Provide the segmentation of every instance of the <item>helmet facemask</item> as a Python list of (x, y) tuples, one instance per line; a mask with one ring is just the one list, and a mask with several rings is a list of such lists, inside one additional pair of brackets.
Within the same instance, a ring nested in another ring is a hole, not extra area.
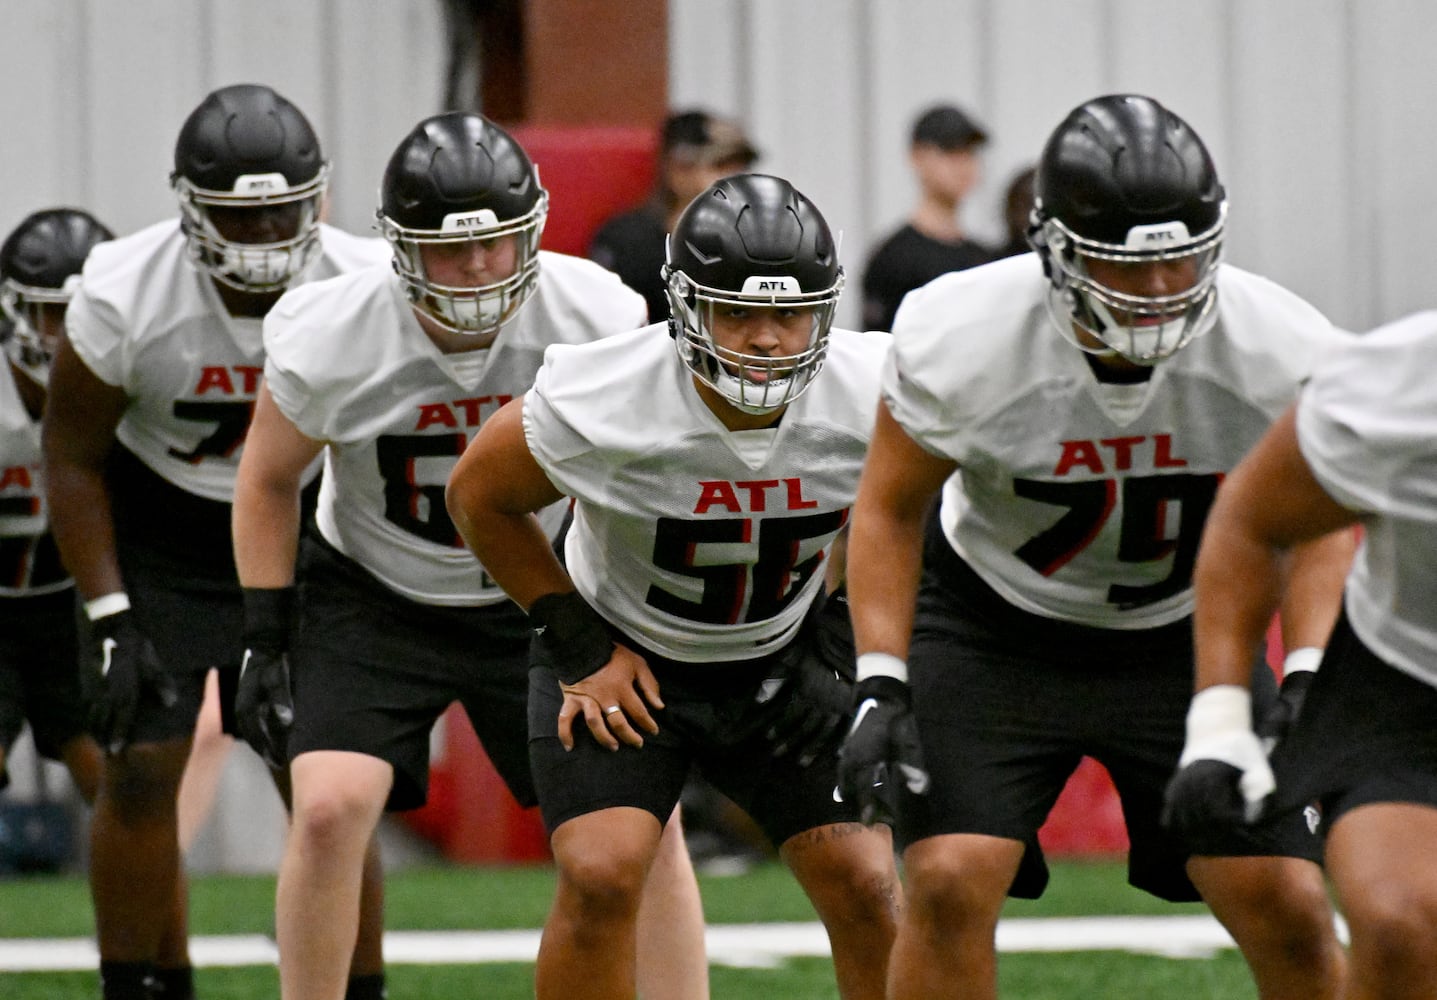
[[(1049, 266), (1051, 282), (1048, 299), (1049, 311), (1063, 333), (1090, 354), (1116, 354), (1136, 364), (1151, 365), (1170, 356), (1212, 327), (1216, 317), (1216, 276), (1221, 259), (1226, 209), (1222, 205), (1215, 225), (1193, 237), (1181, 221), (1132, 227), (1124, 244), (1112, 244), (1082, 237), (1054, 217), (1045, 218), (1038, 231), (1038, 242)], [(1089, 273), (1089, 259), (1131, 265), (1171, 264), (1191, 260), (1195, 278), (1190, 288), (1168, 295), (1152, 296), (1127, 293), (1101, 283)], [(1104, 345), (1102, 349), (1079, 340), (1071, 327), (1074, 323)]]
[[(536, 289), (539, 267), (538, 247), (547, 215), (548, 195), (541, 190), (533, 209), (517, 218), (500, 222), (492, 208), (446, 214), (439, 230), (404, 228), (381, 211), (377, 213), (377, 226), (394, 251), (394, 267), (404, 284), (409, 300), (430, 319), (449, 332), (475, 336), (492, 335), (515, 314)], [(424, 245), (474, 241), (496, 241), (508, 238), (515, 239), (516, 268), (510, 276), (481, 286), (467, 287), (441, 284), (428, 277), (421, 250)]]
[(61, 340), (63, 324), (62, 315), (80, 282), (80, 275), (74, 274), (69, 277), (61, 289), (23, 284), (10, 277), (0, 283), (0, 312), (11, 326), (10, 336), (5, 343), (5, 350), (9, 360), (35, 382), (43, 386), (48, 384), (50, 364)]
[[(735, 292), (699, 285), (681, 271), (666, 265), (664, 270), (678, 355), (699, 381), (710, 387), (741, 412), (757, 415), (771, 413), (798, 398), (808, 388), (823, 365), (828, 345), (828, 337), (844, 279), (841, 267), (833, 286), (805, 294), (795, 277), (752, 275), (745, 280), (742, 290)], [(811, 326), (806, 348), (798, 354), (785, 356), (762, 356), (731, 351), (719, 345), (713, 334), (716, 309), (736, 308), (809, 310)]]
[[(201, 189), (179, 173), (171, 179), (182, 210), (181, 223), (192, 259), (216, 281), (243, 292), (260, 294), (284, 291), (311, 263), (320, 250), (319, 220), (321, 204), (327, 189), (329, 166), (325, 163), (311, 181), (291, 187), (282, 173), (246, 174), (237, 178), (232, 192)], [(294, 236), (273, 242), (243, 243), (223, 237), (210, 215), (212, 208), (267, 210), (294, 205), (299, 213)]]

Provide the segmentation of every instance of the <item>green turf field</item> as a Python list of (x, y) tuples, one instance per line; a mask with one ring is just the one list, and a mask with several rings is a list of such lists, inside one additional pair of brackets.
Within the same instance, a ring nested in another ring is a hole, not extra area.
[[(1208, 959), (1173, 959), (1111, 951), (1003, 954), (999, 959), (1002, 996), (1024, 1000), (1093, 1000), (1097, 998), (1180, 997), (1189, 1000), (1246, 1000), (1256, 996), (1239, 955), (1229, 948)], [(393, 930), (484, 930), (540, 927), (552, 888), (552, 872), (541, 867), (509, 869), (431, 868), (392, 872), (387, 881), (386, 926)], [(1010, 917), (1063, 917), (1087, 915), (1167, 915), (1204, 913), (1200, 906), (1169, 906), (1126, 887), (1121, 866), (1105, 863), (1057, 863), (1047, 897), (1037, 902), (1013, 901), (1004, 915)], [(84, 937), (92, 928), (86, 885), (80, 878), (44, 878), (0, 880), (0, 938)], [(786, 872), (777, 866), (762, 866), (743, 876), (701, 876), (705, 912), (710, 924), (813, 921), (812, 909)], [(462, 998), (523, 998), (531, 995), (532, 966), (524, 963), (453, 966), (391, 965), (389, 976), (391, 1000), (456, 1000)], [(272, 927), (273, 879), (264, 877), (211, 876), (195, 880), (192, 889), (191, 931), (196, 934), (269, 933)], [(716, 965), (710, 972), (714, 998), (835, 998), (829, 962), (818, 958), (792, 958), (774, 968), (752, 969)], [(8, 1000), (94, 1000), (98, 995), (94, 972), (0, 973), (0, 996)], [(258, 1000), (278, 997), (276, 970), (264, 967), (201, 968), (196, 975), (201, 1000)]]

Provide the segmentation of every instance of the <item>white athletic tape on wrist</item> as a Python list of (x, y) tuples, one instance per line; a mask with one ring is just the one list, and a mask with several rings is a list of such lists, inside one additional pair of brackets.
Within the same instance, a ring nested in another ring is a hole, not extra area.
[(890, 677), (907, 684), (908, 676), (906, 662), (898, 657), (883, 652), (870, 652), (858, 655), (856, 666), (856, 681), (861, 682), (871, 677), (882, 676)]
[(130, 610), (130, 604), (127, 594), (122, 591), (107, 594), (85, 603), (84, 607), (88, 620), (94, 621), (107, 616)]
[(1307, 646), (1294, 649), (1285, 656), (1283, 667), (1284, 677), (1293, 673), (1317, 670), (1324, 654), (1324, 648)]
[(1197, 692), (1192, 699), (1186, 718), (1186, 733), (1189, 746), (1215, 740), (1236, 732), (1251, 731), (1252, 723), (1250, 690), (1240, 685), (1215, 685)]

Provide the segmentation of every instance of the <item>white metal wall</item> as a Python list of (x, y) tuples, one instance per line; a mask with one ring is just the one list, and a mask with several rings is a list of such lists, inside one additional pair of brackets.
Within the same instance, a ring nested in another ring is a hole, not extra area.
[[(970, 229), (980, 237), (999, 238), (1001, 196), (1011, 175), (1035, 158), (1047, 134), (1071, 107), (1102, 92), (1135, 91), (1154, 95), (1193, 124), (1212, 150), (1231, 198), (1229, 260), (1270, 276), (1308, 298), (1344, 327), (1364, 328), (1437, 302), (1429, 234), (1437, 228), (1437, 113), (1425, 101), (1437, 88), (1437, 5), (1424, 0), (671, 0), (670, 103), (706, 105), (745, 120), (765, 155), (758, 168), (787, 176), (818, 203), (832, 224), (844, 230), (843, 257), (855, 284), (872, 243), (901, 222), (917, 193), (906, 160), (908, 130), (916, 113), (932, 101), (950, 100), (971, 110), (990, 130), (984, 183), (964, 211)], [(850, 293), (843, 316), (853, 322), (858, 296)]]
[(0, 234), (36, 208), (65, 203), (87, 208), (119, 233), (129, 232), (177, 212), (168, 184), (175, 136), (186, 116), (211, 89), (233, 83), (263, 81), (291, 99), (312, 121), (334, 166), (330, 220), (352, 231), (367, 233), (384, 164), (395, 145), (416, 121), (437, 109), (445, 69), (440, 0), (0, 0)]
[[(1035, 156), (1049, 130), (1069, 108), (1097, 93), (1132, 89), (1158, 97), (1196, 125), (1218, 160), (1232, 203), (1230, 259), (1290, 285), (1347, 327), (1362, 328), (1431, 304), (1427, 236), (1437, 225), (1437, 185), (1429, 182), (1437, 149), (1437, 117), (1422, 99), (1437, 88), (1437, 5), (1425, 0), (670, 0), (670, 104), (702, 104), (744, 119), (765, 153), (761, 168), (791, 177), (844, 232), (844, 257), (855, 283), (872, 242), (901, 221), (915, 195), (904, 148), (913, 114), (932, 101), (952, 100), (972, 110), (991, 130), (985, 181), (965, 211), (969, 227), (979, 237), (999, 237), (999, 200), (1010, 176)], [(366, 231), (384, 158), (414, 120), (437, 109), (444, 58), (439, 0), (0, 0), (0, 233), (34, 208), (64, 202), (88, 207), (119, 232), (129, 231), (174, 212), (166, 181), (174, 135), (187, 112), (214, 86), (249, 80), (268, 81), (313, 118), (335, 165), (331, 219), (347, 229)], [(858, 295), (851, 294), (842, 315), (852, 323)], [(594, 0), (596, 18), (617, 0)]]

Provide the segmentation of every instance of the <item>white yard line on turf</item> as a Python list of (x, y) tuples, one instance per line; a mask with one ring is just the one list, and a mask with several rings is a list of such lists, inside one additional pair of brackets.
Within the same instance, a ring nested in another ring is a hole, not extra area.
[[(1039, 918), (1001, 920), (997, 932), (997, 949), (1007, 952), (1095, 951), (1116, 950), (1178, 958), (1202, 958), (1234, 945), (1226, 931), (1211, 916)], [(384, 936), (384, 955), (388, 964), (470, 964), (490, 962), (533, 962), (538, 951), (538, 930), (505, 931), (389, 931)], [(710, 925), (705, 932), (710, 963), (738, 967), (772, 967), (792, 956), (829, 956), (829, 945), (821, 924), (799, 923)], [(0, 939), (0, 972), (89, 970), (98, 966), (98, 956), (91, 938), (64, 939)], [(273, 940), (261, 935), (193, 936), (189, 945), (196, 967), (274, 965), (278, 956)], [(1345, 928), (1338, 926), (1345, 941)]]

